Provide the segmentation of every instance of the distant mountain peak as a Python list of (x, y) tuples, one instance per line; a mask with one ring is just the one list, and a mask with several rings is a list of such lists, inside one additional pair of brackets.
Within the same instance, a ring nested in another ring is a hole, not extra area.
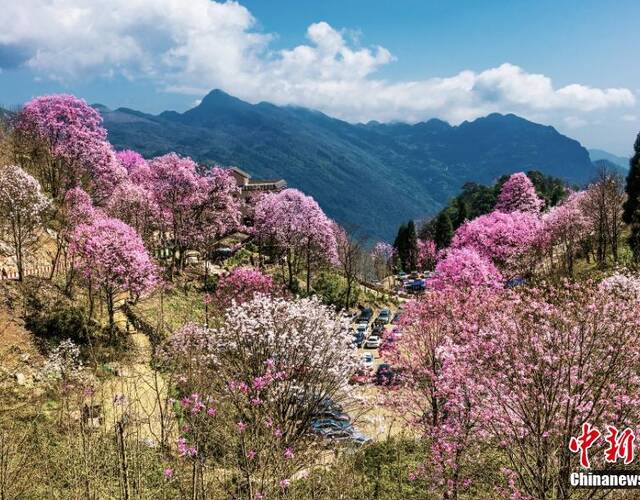
[(195, 109), (200, 108), (206, 109), (207, 108), (213, 108), (233, 106), (251, 106), (250, 104), (219, 89), (214, 89), (206, 95)]
[(95, 109), (97, 111), (102, 114), (103, 113), (109, 112), (112, 110), (105, 105), (98, 103), (93, 103), (95, 104), (91, 104), (91, 107)]

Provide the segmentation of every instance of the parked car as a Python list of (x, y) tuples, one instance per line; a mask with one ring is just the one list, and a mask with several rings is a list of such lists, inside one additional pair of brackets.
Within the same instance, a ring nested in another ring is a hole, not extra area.
[(352, 424), (348, 421), (338, 420), (330, 418), (321, 418), (312, 420), (311, 426), (313, 430), (320, 429), (329, 428), (339, 430), (347, 430), (352, 429)]
[(364, 308), (360, 313), (358, 319), (360, 322), (364, 322), (369, 323), (373, 317), (373, 313), (372, 309), (368, 308)]
[(215, 261), (219, 261), (224, 260), (232, 256), (234, 252), (232, 248), (226, 247), (222, 247), (215, 249), (213, 252), (213, 258)]
[(380, 323), (375, 323), (372, 329), (372, 334), (380, 336), (384, 330), (384, 326)]
[(366, 384), (371, 381), (371, 374), (369, 369), (365, 368), (358, 368), (352, 375), (349, 381), (351, 384), (362, 385)]
[(378, 348), (380, 345), (380, 338), (377, 334), (373, 334), (369, 336), (369, 337), (366, 341), (364, 347), (367, 348)]
[(365, 340), (365, 336), (363, 332), (358, 331), (354, 334), (353, 339), (354, 344), (359, 348), (363, 346)]
[(363, 363), (365, 367), (370, 368), (374, 367), (373, 366), (374, 358), (372, 353), (364, 353), (361, 358)]
[(389, 386), (397, 384), (397, 371), (392, 368), (389, 364), (384, 363), (379, 365), (375, 375), (375, 383), (378, 385), (384, 385)]
[(425, 289), (425, 281), (422, 279), (415, 279), (412, 285), (412, 290), (415, 291), (421, 291)]
[(367, 444), (372, 439), (355, 430), (353, 426), (349, 422), (339, 421), (331, 419), (317, 419), (312, 422), (311, 427), (313, 432), (325, 438), (337, 441), (347, 441), (359, 445)]
[(383, 309), (379, 314), (377, 320), (375, 320), (384, 324), (388, 324), (390, 321), (391, 317), (391, 313), (389, 309)]

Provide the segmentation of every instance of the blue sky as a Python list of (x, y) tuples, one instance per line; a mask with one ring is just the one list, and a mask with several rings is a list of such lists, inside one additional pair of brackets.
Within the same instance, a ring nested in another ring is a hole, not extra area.
[(21, 0), (0, 0), (4, 14), (0, 19), (0, 104), (14, 106), (38, 94), (66, 91), (112, 107), (125, 106), (154, 113), (167, 109), (184, 110), (194, 105), (209, 89), (219, 88), (253, 103), (261, 100), (312, 107), (349, 121), (394, 120), (413, 122), (437, 116), (454, 124), (493, 112), (512, 112), (542, 123), (548, 123), (588, 146), (627, 156), (640, 126), (640, 65), (635, 64), (640, 3), (636, 1), (416, 1), (381, 2), (354, 0), (291, 1), (259, 0), (223, 4), (204, 0)]

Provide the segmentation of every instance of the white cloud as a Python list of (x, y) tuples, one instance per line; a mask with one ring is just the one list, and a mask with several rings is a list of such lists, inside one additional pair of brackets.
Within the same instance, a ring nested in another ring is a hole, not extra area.
[(572, 129), (584, 127), (590, 123), (586, 120), (582, 118), (570, 115), (571, 116), (566, 116), (563, 120), (566, 126)]
[(3, 14), (0, 18), (0, 45), (22, 56), (21, 63), (44, 77), (62, 80), (120, 74), (132, 79), (151, 79), (164, 90), (200, 96), (215, 87), (252, 102), (266, 100), (279, 104), (291, 104), (311, 107), (351, 121), (390, 120), (416, 121), (436, 116), (456, 123), (492, 112), (513, 112), (533, 119), (554, 121), (573, 128), (586, 124), (586, 114), (615, 107), (629, 108), (635, 105), (635, 95), (626, 88), (594, 88), (575, 83), (557, 89), (546, 75), (529, 73), (515, 65), (507, 63), (479, 72), (466, 70), (449, 77), (397, 82), (376, 78), (375, 72), (395, 59), (384, 47), (361, 47), (358, 32), (338, 31), (325, 22), (313, 23), (307, 30), (308, 43), (276, 52), (270, 46), (272, 35), (256, 31), (256, 21), (246, 8), (235, 2), (219, 3), (208, 0), (112, 0), (101, 2), (93, 0), (4, 0)]
[(638, 117), (636, 115), (630, 114), (624, 114), (626, 115), (622, 115), (621, 119), (626, 122), (633, 122), (638, 121)]

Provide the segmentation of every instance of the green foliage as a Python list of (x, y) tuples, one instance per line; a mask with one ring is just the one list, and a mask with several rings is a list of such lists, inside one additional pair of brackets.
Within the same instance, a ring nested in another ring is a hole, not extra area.
[(27, 320), (27, 327), (37, 335), (49, 341), (59, 341), (67, 338), (80, 345), (85, 344), (92, 338), (94, 338), (102, 334), (102, 328), (97, 322), (89, 319), (85, 311), (81, 308), (75, 305), (71, 305), (42, 311), (38, 314), (30, 315)]
[[(533, 184), (539, 197), (545, 201), (545, 207), (551, 207), (556, 205), (566, 197), (566, 193), (567, 183), (559, 178), (548, 176), (538, 171), (528, 171), (527, 175)], [(501, 179), (500, 186), (508, 179), (507, 175)]]
[[(333, 305), (340, 309), (344, 308), (346, 304), (347, 283), (344, 277), (334, 272), (328, 271), (321, 271), (314, 280), (313, 288), (316, 294), (321, 298), (322, 302), (328, 305)], [(355, 284), (352, 289), (350, 302), (353, 304), (358, 302), (360, 295), (360, 287)]]
[(415, 224), (413, 220), (411, 220), (406, 224), (402, 224), (399, 229), (394, 243), (394, 247), (396, 251), (396, 255), (399, 260), (399, 264), (402, 269), (409, 272), (416, 269), (417, 263), (417, 256), (418, 252), (417, 247), (417, 236)]
[[(449, 201), (447, 206), (421, 228), (419, 237), (434, 239), (439, 248), (447, 246), (455, 230), (467, 220), (471, 220), (477, 217), (491, 212), (495, 206), (502, 186), (510, 176), (504, 174), (494, 185), (486, 186), (471, 181), (464, 184), (460, 193)], [(538, 171), (528, 171), (527, 175), (534, 185), (537, 193), (545, 202), (545, 207), (551, 207), (557, 205), (566, 195), (567, 183), (559, 178), (546, 175)], [(451, 237), (449, 234), (447, 218), (451, 224)]]
[(254, 250), (247, 247), (242, 247), (244, 248), (239, 249), (235, 254), (225, 261), (224, 266), (228, 269), (232, 269), (236, 267), (245, 266), (255, 266), (255, 261), (256, 259)]
[(358, 450), (336, 454), (336, 459), (330, 467), (316, 469), (307, 480), (293, 482), (289, 495), (293, 498), (308, 499), (312, 498), (356, 500), (363, 499), (405, 500), (432, 498), (427, 494), (428, 486), (424, 480), (411, 481), (407, 478), (424, 456), (425, 448), (419, 441), (391, 438), (384, 441), (370, 444)]
[[(447, 247), (450, 243), (453, 236), (453, 226), (448, 211), (442, 210), (436, 219), (433, 234), (433, 239), (439, 249)], [(466, 203), (462, 202), (462, 206), (466, 207)]]
[(638, 134), (634, 145), (635, 155), (631, 158), (629, 172), (627, 176), (625, 190), (627, 198), (623, 205), (623, 220), (628, 224), (632, 224), (632, 230), (628, 241), (634, 255), (636, 262), (640, 260), (640, 134)]

